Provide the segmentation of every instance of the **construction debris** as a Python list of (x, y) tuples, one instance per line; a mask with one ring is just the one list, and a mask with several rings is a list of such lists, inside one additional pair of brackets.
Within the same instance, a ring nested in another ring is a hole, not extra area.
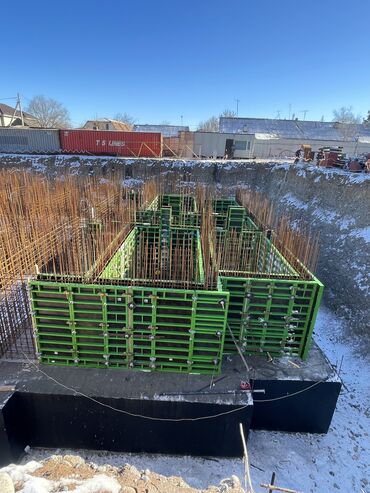
[[(239, 480), (236, 476), (222, 480), (218, 486), (210, 486), (206, 489), (197, 489), (190, 486), (180, 477), (174, 476), (168, 477), (158, 474), (147, 469), (140, 471), (133, 466), (125, 463), (121, 468), (108, 465), (99, 466), (90, 462), (85, 462), (80, 456), (67, 455), (63, 456), (55, 455), (43, 461), (39, 462), (32, 461), (24, 465), (10, 465), (0, 470), (0, 477), (6, 477), (13, 490), (9, 489), (9, 492), (15, 491), (21, 491), (44, 493), (52, 493), (58, 491), (71, 491), (75, 493), (189, 493), (244, 493)], [(1, 489), (2, 493), (8, 492), (8, 490)]]

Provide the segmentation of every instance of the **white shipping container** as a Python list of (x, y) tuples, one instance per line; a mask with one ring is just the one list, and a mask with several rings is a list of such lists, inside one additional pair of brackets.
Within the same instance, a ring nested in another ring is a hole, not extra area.
[(59, 136), (59, 130), (49, 129), (10, 128), (0, 128), (0, 153), (59, 153), (61, 150)]
[(242, 159), (252, 157), (252, 153), (254, 138), (254, 136), (250, 134), (244, 134), (240, 135), (211, 132), (203, 132), (194, 132), (194, 137), (193, 150), (196, 155), (207, 158), (222, 158), (226, 156)]

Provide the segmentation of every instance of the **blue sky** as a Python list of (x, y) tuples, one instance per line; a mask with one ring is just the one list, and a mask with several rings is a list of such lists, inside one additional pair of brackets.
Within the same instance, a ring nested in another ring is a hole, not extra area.
[(140, 123), (160, 123), (165, 120), (180, 125), (182, 114), (184, 124), (194, 125), (226, 108), (236, 109), (235, 99), (240, 99), (238, 116), (276, 117), (278, 110), (282, 118), (287, 118), (290, 111), (303, 119), (302, 110), (309, 110), (305, 119), (332, 119), (332, 109), (352, 105), (355, 112), (365, 115), (370, 108), (370, 38), (368, 33), (370, 6), (369, 0), (223, 0), (176, 1), (72, 0), (20, 0), (1, 2), (1, 55), (0, 100), (13, 96), (18, 92), (24, 97), (24, 105), (34, 95), (40, 94), (60, 100), (70, 109), (73, 124), (78, 125), (88, 118), (113, 116), (117, 112), (128, 112)]

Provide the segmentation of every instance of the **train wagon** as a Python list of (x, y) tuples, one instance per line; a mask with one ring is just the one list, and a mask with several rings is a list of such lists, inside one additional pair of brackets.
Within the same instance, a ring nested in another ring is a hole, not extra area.
[(103, 155), (109, 155), (129, 157), (162, 157), (162, 134), (149, 132), (129, 132), (115, 131), (93, 130), (78, 130), (64, 129), (60, 131), (60, 143), (62, 152), (78, 154)]

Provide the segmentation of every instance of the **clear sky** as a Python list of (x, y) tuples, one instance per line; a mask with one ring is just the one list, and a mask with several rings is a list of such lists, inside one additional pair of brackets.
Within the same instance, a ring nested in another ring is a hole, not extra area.
[(289, 112), (303, 119), (302, 110), (309, 110), (305, 119), (332, 119), (332, 109), (352, 105), (355, 112), (365, 115), (370, 108), (370, 0), (187, 0), (183, 2), (163, 0), (58, 0), (5, 0), (1, 2), (0, 99), (11, 105), (12, 100), (2, 100), (20, 92), (25, 104), (34, 95), (41, 94), (62, 101), (70, 111), (73, 124), (78, 125), (88, 118), (111, 117), (117, 112), (126, 112), (135, 117), (138, 123), (160, 123), (165, 120), (173, 124), (185, 123), (193, 126), (226, 108), (237, 109), (235, 100), (239, 99), (239, 116), (276, 117), (279, 110), (281, 118), (288, 118)]

